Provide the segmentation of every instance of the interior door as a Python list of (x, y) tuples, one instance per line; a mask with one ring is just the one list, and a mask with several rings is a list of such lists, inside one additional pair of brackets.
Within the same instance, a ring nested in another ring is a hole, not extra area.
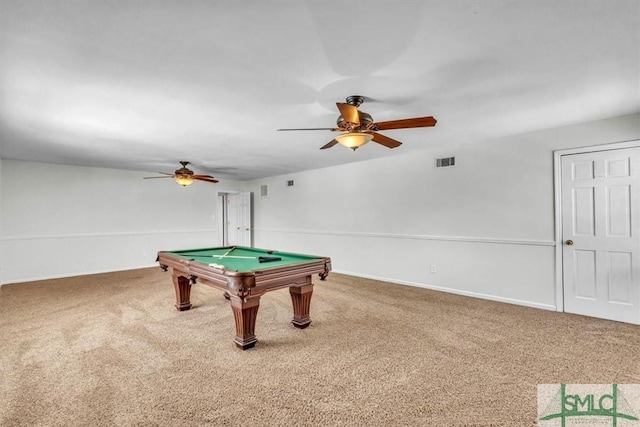
[(252, 217), (251, 192), (244, 192), (242, 193), (225, 193), (223, 199), (223, 227), (224, 245), (252, 246)]
[(239, 243), (237, 244), (244, 246), (251, 247), (253, 246), (252, 221), (252, 217), (251, 192), (244, 192), (237, 195), (239, 207), (238, 210), (238, 228), (237, 235)]
[(566, 312), (631, 323), (640, 324), (640, 146), (622, 149), (566, 155), (561, 158), (562, 190), (563, 276), (564, 306)]
[(239, 207), (238, 195), (229, 193), (226, 196), (226, 210), (227, 208), (226, 216), (227, 220), (226, 225), (226, 232), (225, 234), (227, 238), (225, 244), (228, 245), (240, 245), (239, 240), (240, 220), (238, 211)]

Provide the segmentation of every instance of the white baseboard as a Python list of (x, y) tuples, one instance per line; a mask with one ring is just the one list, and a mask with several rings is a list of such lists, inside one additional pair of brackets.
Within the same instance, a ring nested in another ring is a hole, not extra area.
[(74, 277), (89, 275), (100, 274), (112, 273), (120, 271), (127, 271), (155, 267), (160, 268), (158, 264), (154, 263), (155, 264), (147, 265), (135, 266), (113, 270), (101, 270), (89, 271), (77, 273), (46, 276), (33, 277), (28, 279), (9, 282), (4, 283), (0, 283), (0, 286), (32, 282), (37, 281), (58, 279)]
[(429, 284), (406, 281), (391, 278), (374, 276), (351, 272), (338, 270), (331, 270), (335, 273), (349, 275), (369, 279), (410, 286), (460, 295), (465, 296), (505, 303), (552, 311), (558, 311), (555, 305), (544, 304), (535, 302), (504, 297), (488, 294), (474, 292), (439, 286), (429, 285)]
[[(556, 306), (528, 301), (502, 297), (488, 294), (460, 290), (451, 288), (389, 278), (338, 270), (331, 270), (335, 273), (375, 280), (391, 283), (416, 287), (471, 297), (523, 306), (553, 311), (557, 311)], [(56, 279), (81, 276), (86, 275), (101, 274), (140, 269), (158, 267), (158, 263), (150, 264), (115, 270), (90, 271), (69, 275), (58, 275), (30, 278), (26, 280), (7, 283), (0, 283), (0, 286), (12, 284), (26, 283), (35, 281)]]

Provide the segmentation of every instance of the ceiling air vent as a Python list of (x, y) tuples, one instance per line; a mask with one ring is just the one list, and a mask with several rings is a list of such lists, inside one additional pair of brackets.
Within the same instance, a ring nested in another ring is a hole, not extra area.
[(290, 187), (294, 186), (294, 180), (288, 180), (287, 182), (287, 186)]
[(268, 185), (265, 184), (260, 186), (260, 197), (263, 198), (267, 198), (268, 196)]
[(455, 166), (455, 157), (449, 157), (445, 158), (440, 158), (436, 159), (436, 168), (446, 167), (450, 167)]

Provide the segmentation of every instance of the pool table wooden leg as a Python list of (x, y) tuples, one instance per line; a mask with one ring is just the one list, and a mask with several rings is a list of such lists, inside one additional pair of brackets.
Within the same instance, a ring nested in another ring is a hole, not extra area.
[(244, 350), (254, 347), (258, 340), (255, 335), (255, 327), (258, 309), (260, 302), (260, 297), (242, 298), (235, 295), (230, 295), (230, 300), (235, 320), (236, 334), (233, 340), (236, 346)]
[(193, 306), (190, 302), (190, 297), (191, 285), (190, 281), (187, 277), (179, 275), (172, 275), (176, 297), (176, 305), (177, 310), (182, 311), (188, 310)]
[(289, 289), (292, 301), (294, 314), (292, 322), (295, 327), (303, 329), (309, 326), (311, 322), (310, 315), (309, 317), (311, 299), (313, 288), (310, 278), (310, 276), (307, 284), (290, 286)]

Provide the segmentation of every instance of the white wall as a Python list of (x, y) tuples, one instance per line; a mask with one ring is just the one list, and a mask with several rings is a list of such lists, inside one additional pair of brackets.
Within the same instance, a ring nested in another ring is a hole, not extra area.
[[(488, 141), (470, 141), (451, 150), (425, 151), (376, 160), (253, 181), (246, 188), (255, 194), (255, 246), (331, 256), (335, 271), (549, 309), (555, 309), (555, 279), (553, 150), (640, 139), (640, 114), (600, 121)], [(455, 155), (456, 166), (449, 169), (434, 169), (434, 158)], [(269, 184), (269, 198), (259, 198), (261, 184)], [(286, 181), (294, 179), (294, 187), (286, 187)], [(437, 272), (430, 273), (433, 264)]]
[[(0, 160), (0, 284), (151, 266), (158, 250), (208, 246), (217, 243), (216, 199), (218, 191), (252, 191), (254, 195), (254, 236), (255, 246), (332, 256), (334, 271), (551, 309), (555, 307), (555, 266), (553, 192), (553, 150), (640, 139), (640, 114), (488, 141), (470, 141), (450, 150), (430, 150), (371, 161), (247, 182), (224, 181), (217, 185), (195, 184), (184, 189), (167, 180), (141, 180), (147, 173), (6, 160)], [(434, 157), (456, 155), (457, 166), (450, 169), (434, 169)], [(260, 198), (260, 184), (269, 184), (269, 198)], [(285, 186), (288, 179), (296, 181), (293, 187)], [(430, 273), (431, 264), (436, 266), (436, 273)]]
[(235, 188), (238, 184), (228, 180), (216, 185), (197, 183), (188, 187), (180, 187), (168, 179), (142, 180), (150, 173), (18, 161), (3, 159), (0, 171), (1, 196), (0, 256), (0, 283), (10, 283), (41, 279), (153, 266), (157, 251), (184, 248), (214, 246), (217, 240), (216, 202), (218, 190)]

